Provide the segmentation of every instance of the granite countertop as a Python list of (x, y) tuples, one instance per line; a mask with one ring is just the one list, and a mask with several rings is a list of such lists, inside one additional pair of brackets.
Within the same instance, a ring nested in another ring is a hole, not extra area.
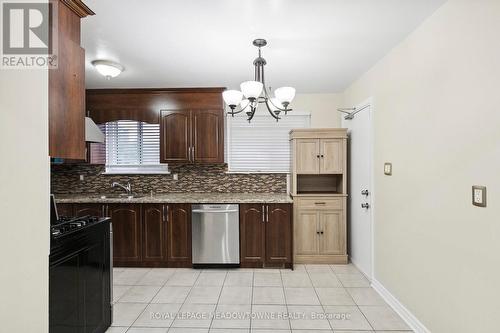
[(59, 203), (195, 203), (284, 203), (293, 203), (293, 199), (286, 193), (168, 193), (164, 194), (155, 194), (152, 196), (149, 194), (138, 194), (134, 197), (130, 199), (124, 197), (120, 198), (115, 194), (110, 194), (105, 197), (98, 194), (73, 194), (69, 195), (61, 194), (55, 194), (56, 202)]

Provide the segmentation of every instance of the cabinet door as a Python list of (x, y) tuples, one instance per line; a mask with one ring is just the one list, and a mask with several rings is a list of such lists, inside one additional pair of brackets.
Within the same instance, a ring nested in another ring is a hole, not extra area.
[(262, 265), (265, 259), (265, 205), (261, 204), (240, 204), (240, 264), (257, 264)]
[(343, 225), (342, 211), (336, 210), (329, 211), (323, 211), (319, 212), (320, 225), (319, 232), (320, 230), (319, 243), (319, 253), (322, 254), (329, 255), (344, 254), (345, 242), (344, 244), (345, 234), (345, 229)]
[(189, 163), (191, 160), (190, 152), (191, 142), (191, 111), (187, 110), (178, 110), (174, 111), (161, 111), (160, 118), (160, 163)]
[(296, 154), (295, 158), (296, 166), (296, 174), (319, 174), (319, 162), (320, 158), (319, 149), (319, 139), (296, 139)]
[(192, 146), (194, 158), (194, 162), (217, 163), (224, 163), (224, 114), (223, 110), (197, 110), (192, 112), (192, 116), (193, 142)]
[(139, 262), (141, 259), (142, 231), (141, 224), (141, 206), (138, 204), (113, 204), (108, 206), (108, 214), (111, 218), (113, 231), (113, 257), (116, 262)]
[(166, 244), (166, 229), (165, 206), (160, 204), (145, 204), (142, 206), (143, 224), (143, 239), (142, 258), (144, 262), (153, 261), (157, 262), (166, 260), (166, 253), (167, 249)]
[(266, 209), (266, 263), (272, 264), (275, 263), (292, 263), (292, 220), (291, 205), (287, 204), (267, 204)]
[(320, 139), (320, 174), (337, 174), (343, 172), (343, 165), (344, 161), (343, 154), (343, 139)]
[(167, 251), (168, 261), (173, 262), (184, 262), (191, 265), (192, 259), (192, 251), (191, 242), (192, 238), (191, 231), (191, 206), (188, 204), (174, 204), (172, 205), (168, 205), (167, 237), (168, 241), (168, 249)]
[[(85, 54), (84, 49), (61, 32), (59, 35), (59, 46), (58, 69), (49, 69), (49, 156), (77, 160), (85, 160), (86, 156), (85, 141), (85, 73), (84, 68), (85, 60)], [(68, 10), (64, 7), (60, 9), (60, 20), (68, 21), (68, 15), (75, 16), (71, 13), (66, 13)]]
[(104, 205), (100, 204), (75, 204), (74, 207), (74, 216), (78, 217), (87, 216), (95, 216), (102, 217), (106, 214), (105, 213)]
[(309, 255), (318, 254), (319, 222), (319, 213), (315, 210), (298, 210), (296, 219), (294, 222), (295, 237), (294, 238), (295, 250), (295, 254), (300, 255)]
[(73, 204), (57, 204), (57, 209), (59, 217), (63, 216), (66, 217), (70, 217), (74, 216)]

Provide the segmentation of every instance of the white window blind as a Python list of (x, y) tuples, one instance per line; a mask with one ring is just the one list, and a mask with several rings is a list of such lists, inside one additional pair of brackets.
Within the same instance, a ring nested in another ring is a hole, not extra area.
[(310, 115), (302, 113), (298, 114), (293, 112), (286, 115), (282, 115), (278, 122), (268, 114), (257, 115), (248, 123), (246, 115), (227, 116), (227, 153), (228, 167), (230, 172), (251, 172), (290, 173), (290, 150), (289, 133), (291, 129), (310, 127)]
[(160, 133), (159, 124), (151, 124), (139, 121), (125, 120), (108, 122), (99, 126), (105, 135), (106, 173), (132, 173), (136, 171), (139, 173), (156, 173), (159, 171), (167, 172), (166, 165), (160, 165), (159, 157), (160, 153)]

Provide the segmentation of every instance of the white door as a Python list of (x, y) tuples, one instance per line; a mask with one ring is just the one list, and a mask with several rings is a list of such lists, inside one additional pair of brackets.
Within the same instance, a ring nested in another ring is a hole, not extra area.
[(372, 146), (371, 140), (372, 136), (371, 106), (366, 103), (357, 107), (357, 110), (361, 110), (354, 115), (352, 119), (345, 119), (345, 115), (342, 115), (342, 126), (348, 129), (348, 219), (348, 251), (351, 261), (367, 276), (372, 279), (372, 187), (371, 177), (372, 175), (372, 156), (371, 152)]

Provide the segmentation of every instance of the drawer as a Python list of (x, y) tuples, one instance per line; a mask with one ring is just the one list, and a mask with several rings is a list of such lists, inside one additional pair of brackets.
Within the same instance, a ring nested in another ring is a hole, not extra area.
[(319, 197), (315, 198), (296, 198), (294, 201), (299, 209), (343, 209), (343, 202), (344, 198), (332, 198)]

